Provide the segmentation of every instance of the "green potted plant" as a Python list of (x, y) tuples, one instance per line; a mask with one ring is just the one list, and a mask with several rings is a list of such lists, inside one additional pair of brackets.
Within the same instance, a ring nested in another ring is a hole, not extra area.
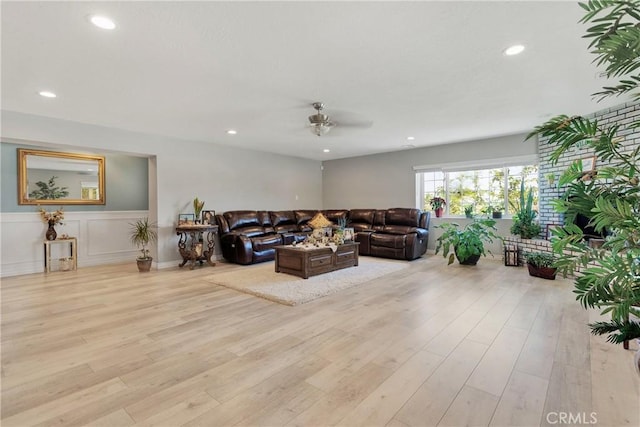
[(557, 269), (555, 266), (555, 258), (553, 254), (548, 252), (532, 252), (526, 254), (525, 257), (529, 273), (532, 276), (555, 281)]
[(429, 200), (431, 208), (435, 211), (436, 217), (441, 217), (443, 212), (444, 207), (446, 203), (445, 199), (440, 197), (435, 197)]
[(530, 239), (539, 235), (541, 231), (541, 227), (535, 220), (537, 213), (533, 208), (533, 200), (534, 198), (532, 189), (530, 187), (527, 193), (525, 190), (524, 180), (521, 181), (519, 203), (512, 205), (514, 210), (513, 223), (510, 230), (512, 234), (517, 235), (524, 239)]
[(205, 203), (204, 201), (200, 201), (198, 197), (195, 197), (193, 201), (194, 212), (195, 216), (196, 223), (200, 223), (200, 215)]
[(154, 223), (150, 223), (148, 217), (144, 217), (146, 218), (138, 219), (135, 223), (131, 223), (130, 235), (130, 239), (132, 243), (141, 248), (142, 255), (137, 257), (137, 264), (140, 272), (146, 272), (150, 271), (153, 259), (149, 254), (148, 245), (157, 241), (157, 233), (155, 230), (156, 225)]
[(501, 206), (489, 204), (483, 211), (488, 217), (491, 217), (495, 219), (499, 219), (502, 218), (502, 213), (503, 209)]
[[(572, 273), (580, 267), (581, 272), (574, 280), (576, 297), (583, 307), (600, 309), (611, 316), (610, 320), (590, 324), (591, 332), (597, 335), (608, 334), (608, 342), (623, 343), (627, 349), (629, 340), (640, 338), (640, 321), (633, 319), (640, 317), (640, 240), (638, 236), (640, 204), (640, 153), (638, 149), (624, 149), (621, 133), (639, 127), (640, 121), (636, 115), (627, 124), (607, 123), (580, 116), (560, 115), (535, 128), (526, 138), (543, 137), (547, 144), (554, 146), (551, 155), (552, 165), (564, 159), (565, 153), (573, 154), (577, 148), (595, 154), (604, 164), (585, 178), (581, 163), (575, 161), (559, 178), (558, 185), (567, 187), (567, 196), (555, 201), (554, 208), (565, 216), (565, 225), (554, 231), (553, 249), (558, 257), (556, 264), (563, 274)], [(620, 79), (617, 83), (610, 83), (594, 96), (600, 99), (622, 95), (638, 97), (640, 82), (637, 72), (640, 61), (640, 33), (637, 29), (640, 24), (640, 4), (635, 1), (591, 1), (579, 5), (586, 11), (581, 23), (592, 23), (586, 35), (591, 41), (589, 48), (596, 57), (594, 61), (605, 70), (606, 77)], [(590, 217), (589, 225), (598, 232), (609, 231), (610, 235), (600, 248), (590, 247), (585, 239), (583, 230), (571, 222), (579, 214), (586, 214)], [(640, 358), (636, 355), (636, 370)]]
[(495, 226), (496, 221), (488, 218), (482, 219), (476, 218), (462, 229), (458, 223), (444, 223), (434, 227), (441, 228), (445, 231), (437, 240), (436, 253), (437, 255), (442, 248), (443, 252), (443, 257), (448, 258), (448, 265), (453, 264), (455, 255), (461, 265), (476, 265), (481, 255), (486, 256), (486, 252), (492, 253), (484, 248), (484, 242), (492, 243), (494, 239), (501, 239), (495, 233), (497, 230)]
[(473, 218), (474, 214), (473, 212), (474, 210), (474, 205), (466, 205), (464, 208), (465, 217), (468, 218)]

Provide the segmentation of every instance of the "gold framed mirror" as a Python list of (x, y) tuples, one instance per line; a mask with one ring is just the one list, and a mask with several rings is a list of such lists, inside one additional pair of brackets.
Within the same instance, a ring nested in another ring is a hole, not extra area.
[(65, 205), (105, 205), (105, 158), (101, 156), (27, 149), (18, 149), (18, 205)]

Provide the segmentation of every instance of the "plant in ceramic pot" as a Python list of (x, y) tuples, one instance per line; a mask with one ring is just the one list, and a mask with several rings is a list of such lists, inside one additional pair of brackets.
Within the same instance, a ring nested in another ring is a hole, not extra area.
[(146, 272), (150, 271), (153, 259), (150, 255), (150, 251), (147, 247), (149, 244), (157, 241), (156, 225), (154, 223), (150, 223), (148, 218), (138, 219), (135, 223), (131, 223), (130, 236), (131, 242), (141, 248), (141, 256), (138, 256), (137, 261), (139, 272)]
[(476, 265), (481, 256), (486, 256), (486, 252), (492, 253), (488, 250), (485, 251), (484, 242), (492, 243), (494, 239), (501, 239), (496, 233), (495, 220), (486, 218), (482, 219), (477, 218), (462, 228), (456, 223), (443, 223), (434, 227), (444, 229), (443, 234), (437, 239), (436, 254), (442, 249), (443, 253), (443, 257), (448, 258), (448, 265), (452, 264), (456, 257), (461, 265)]
[(200, 201), (198, 197), (195, 197), (193, 201), (194, 213), (195, 215), (195, 219), (198, 223), (200, 220), (200, 215), (205, 203), (204, 201)]
[(441, 217), (445, 206), (446, 206), (446, 200), (443, 198), (439, 197), (435, 197), (431, 199), (430, 198), (429, 202), (432, 209), (436, 213), (436, 217)]
[(474, 205), (466, 205), (464, 208), (465, 217), (468, 218), (473, 218), (474, 216)]
[(544, 252), (532, 252), (525, 255), (525, 257), (529, 273), (531, 276), (538, 277), (550, 280), (555, 280), (557, 269), (555, 266), (555, 258), (552, 253)]

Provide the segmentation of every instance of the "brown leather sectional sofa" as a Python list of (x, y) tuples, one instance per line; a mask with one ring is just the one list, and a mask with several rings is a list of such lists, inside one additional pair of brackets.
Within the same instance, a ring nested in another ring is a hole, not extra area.
[(393, 208), (384, 210), (375, 209), (326, 210), (248, 211), (229, 211), (216, 215), (218, 225), (223, 256), (228, 261), (240, 264), (252, 264), (275, 259), (275, 246), (302, 241), (311, 231), (311, 227), (307, 224), (319, 211), (335, 224), (341, 219), (348, 220), (348, 227), (352, 227), (356, 233), (356, 241), (360, 242), (359, 254), (389, 258), (411, 260), (421, 257), (426, 252), (430, 217), (430, 212), (409, 208)]

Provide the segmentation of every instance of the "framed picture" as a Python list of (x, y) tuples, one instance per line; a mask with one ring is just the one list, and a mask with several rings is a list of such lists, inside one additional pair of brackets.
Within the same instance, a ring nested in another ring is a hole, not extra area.
[(351, 241), (353, 240), (355, 235), (354, 230), (354, 228), (344, 228), (343, 235), (344, 242), (345, 241)]
[(202, 224), (205, 225), (215, 225), (216, 223), (215, 215), (215, 211), (213, 210), (203, 210), (202, 213)]
[(186, 213), (184, 214), (179, 214), (178, 225), (193, 225), (195, 221), (195, 215), (192, 213)]
[(551, 239), (553, 235), (552, 230), (556, 228), (557, 227), (562, 227), (562, 224), (557, 224), (551, 223), (553, 224), (547, 224), (546, 226), (546, 230), (545, 237), (546, 235), (546, 240), (551, 240)]
[(583, 173), (593, 172), (591, 171), (595, 170), (596, 160), (596, 156), (590, 156), (581, 159), (582, 169)]

